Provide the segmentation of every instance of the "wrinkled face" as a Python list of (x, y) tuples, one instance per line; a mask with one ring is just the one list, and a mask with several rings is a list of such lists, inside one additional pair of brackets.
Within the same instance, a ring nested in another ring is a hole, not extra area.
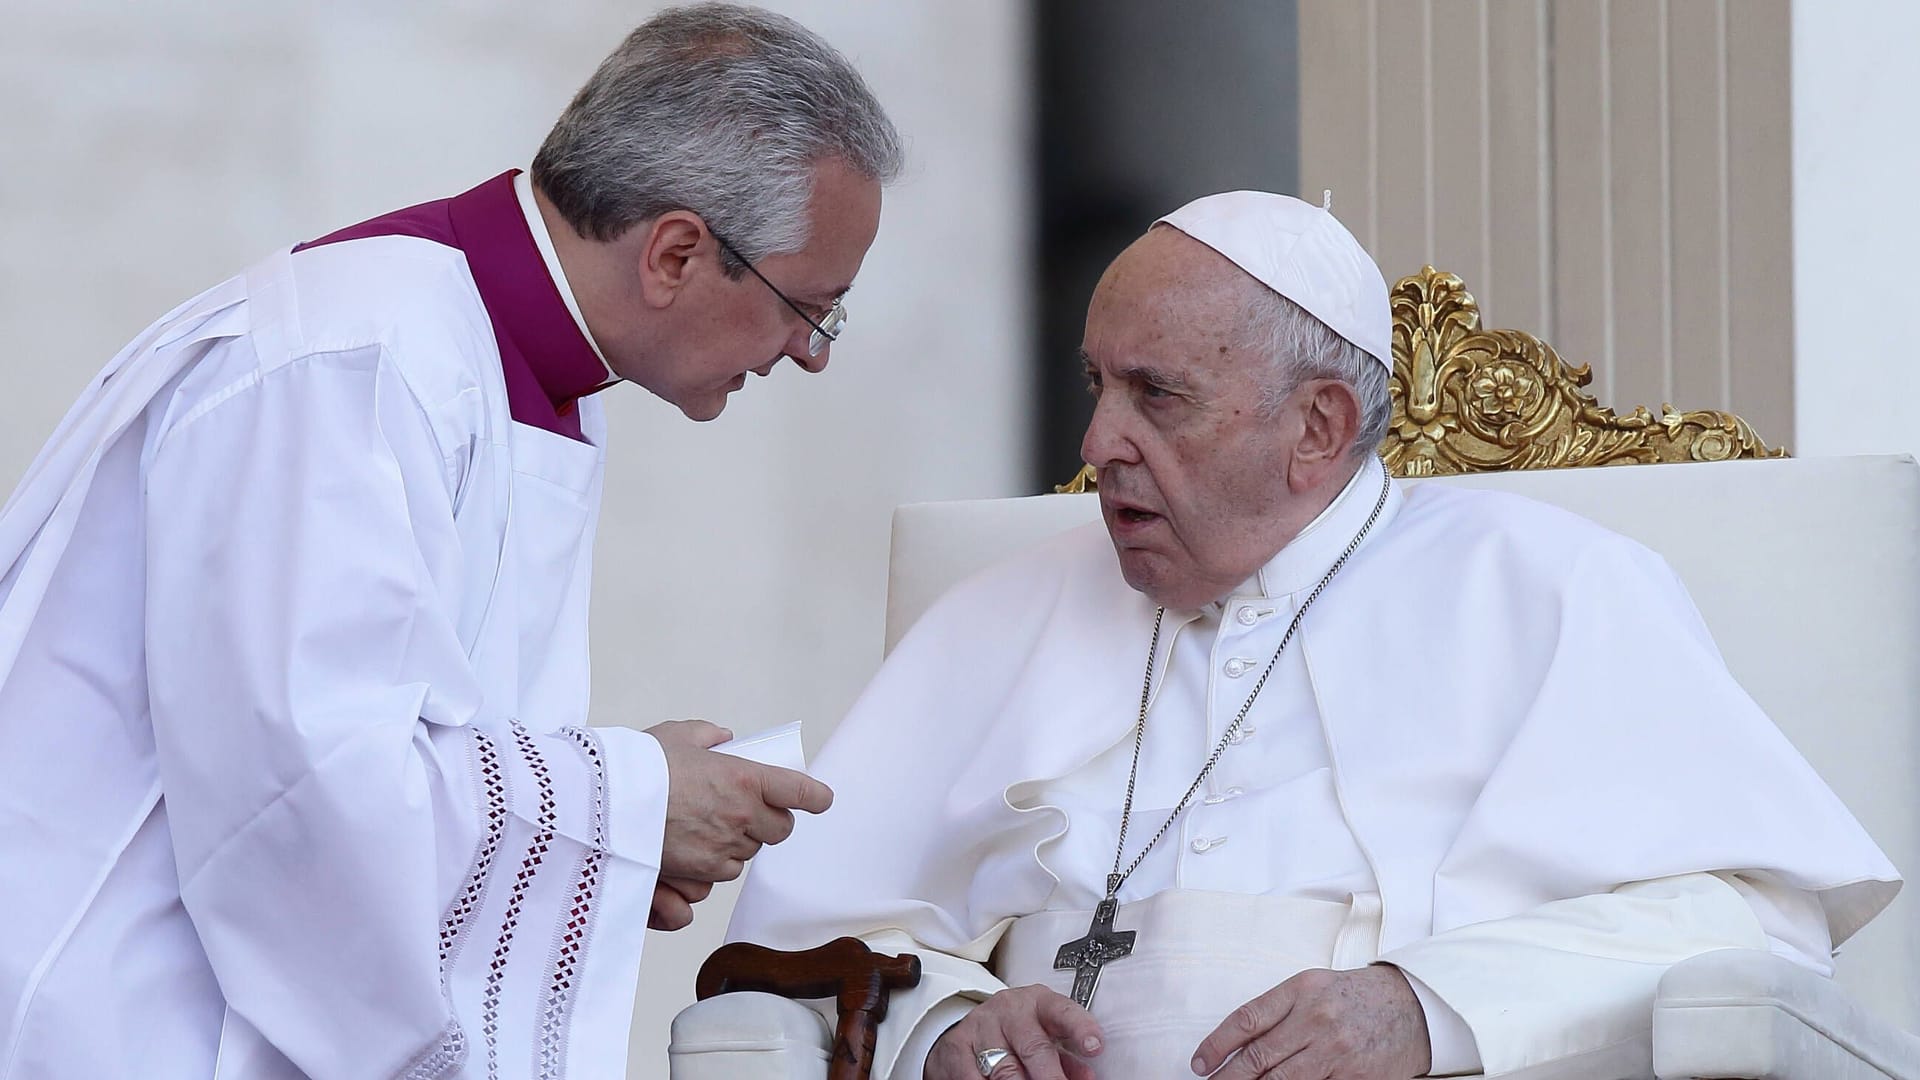
[(1274, 380), (1271, 361), (1246, 345), (1244, 305), (1259, 284), (1203, 244), (1165, 226), (1155, 228), (1123, 252), (1103, 276), (1089, 307), (1082, 351), (1096, 407), (1082, 444), (1083, 459), (1096, 468), (1102, 514), (1128, 584), (1167, 607), (1194, 608), (1227, 595), (1263, 565), (1329, 503), (1353, 465), (1341, 446), (1330, 456), (1318, 444), (1339, 434), (1325, 432), (1321, 407), (1349, 390), (1317, 380), (1302, 384), (1275, 410), (1262, 413), (1262, 390)]
[[(806, 319), (822, 322), (837, 299), (848, 291), (877, 232), (881, 203), (880, 186), (834, 159), (818, 166), (809, 209), (809, 240), (800, 252), (766, 257), (754, 264), (766, 281), (747, 271), (735, 279), (724, 274), (720, 243), (702, 226), (697, 231), (657, 331), (646, 341), (640, 361), (627, 366), (615, 361), (615, 370), (680, 408), (692, 420), (710, 420), (722, 413), (730, 394), (742, 388), (749, 373), (766, 376), (783, 357), (790, 357), (807, 373), (825, 369), (832, 346), (827, 343), (817, 356), (808, 357), (808, 339), (814, 329)], [(806, 317), (782, 300), (775, 287), (805, 313)]]

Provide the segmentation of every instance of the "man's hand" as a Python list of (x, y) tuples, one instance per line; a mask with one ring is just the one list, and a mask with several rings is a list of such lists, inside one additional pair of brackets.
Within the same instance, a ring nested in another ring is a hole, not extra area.
[(1427, 1073), (1431, 1057), (1424, 1013), (1406, 977), (1395, 967), (1378, 964), (1354, 971), (1307, 970), (1237, 1009), (1201, 1044), (1193, 1062), (1193, 1072), (1220, 1080), (1305, 1077), (1321, 1080), (1404, 1080)]
[[(777, 844), (790, 836), (794, 828), (793, 809), (822, 813), (832, 804), (832, 790), (805, 774), (716, 753), (708, 749), (731, 738), (731, 732), (701, 720), (666, 721), (647, 730), (662, 746), (670, 776), (661, 872), (662, 881), (704, 885), (739, 878), (745, 863), (765, 844)], [(677, 917), (679, 908), (656, 888), (655, 916)], [(668, 886), (668, 891), (691, 903), (687, 891)], [(670, 911), (661, 911), (663, 898)]]
[(993, 1080), (1094, 1080), (1093, 1069), (1079, 1058), (1097, 1055), (1101, 1044), (1101, 1030), (1090, 1013), (1070, 999), (1044, 986), (1032, 985), (998, 992), (939, 1037), (929, 1055), (924, 1073), (925, 1080), (981, 1080), (976, 1053), (998, 1047), (1011, 1053), (994, 1073)]
[(648, 924), (652, 930), (675, 931), (690, 925), (693, 920), (692, 906), (705, 899), (712, 891), (711, 883), (688, 881), (683, 879), (661, 878), (656, 884)]

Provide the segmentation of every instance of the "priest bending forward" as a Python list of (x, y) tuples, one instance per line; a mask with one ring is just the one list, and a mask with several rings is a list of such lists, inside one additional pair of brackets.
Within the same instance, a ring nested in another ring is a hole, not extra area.
[(1643, 1072), (1655, 985), (1669, 965), (1712, 949), (1754, 947), (1829, 974), (1833, 948), (1887, 905), (1898, 875), (1850, 814), (1732, 679), (1675, 574), (1647, 549), (1560, 510), (1508, 495), (1429, 485), (1403, 492), (1372, 453), (1389, 423), (1390, 308), (1378, 268), (1328, 212), (1282, 196), (1243, 192), (1203, 198), (1162, 221), (1112, 263), (1092, 299), (1082, 349), (1096, 408), (1082, 450), (1097, 471), (1104, 527), (1074, 530), (961, 585), (910, 632), (820, 757), (817, 773), (839, 792), (835, 810), (762, 859), (742, 895), (730, 936), (791, 949), (854, 933), (882, 951), (919, 953), (927, 975), (895, 1000), (878, 1042), (877, 1078), (1406, 1077), (1508, 1070), (1587, 1052), (1602, 1075)]
[(724, 732), (696, 721), (633, 729), (587, 727), (589, 582), (606, 461), (601, 387), (630, 380), (700, 420), (785, 356), (818, 373), (846, 316), (839, 300), (876, 234), (883, 181), (899, 170), (898, 136), (856, 71), (811, 30), (759, 9), (707, 4), (661, 12), (618, 46), (565, 111), (527, 174), (507, 171), (461, 195), (385, 215), (262, 261), (163, 317), (113, 359), (71, 410), (0, 514), (0, 1080), (458, 1080), (617, 1076), (623, 1069), (645, 928), (685, 926), (693, 904), (832, 795), (804, 776), (709, 751)]

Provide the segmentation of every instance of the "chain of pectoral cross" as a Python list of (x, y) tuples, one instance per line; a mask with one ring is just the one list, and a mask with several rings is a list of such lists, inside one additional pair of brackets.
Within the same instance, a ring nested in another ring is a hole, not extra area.
[(1104, 898), (1096, 907), (1087, 935), (1063, 945), (1056, 956), (1055, 969), (1076, 971), (1071, 997), (1083, 1007), (1089, 1007), (1101, 972), (1107, 964), (1132, 954), (1137, 931), (1114, 931), (1113, 924), (1118, 909), (1117, 892), (1184, 811), (1236, 737), (1255, 702), (1312, 605), (1361, 544), (1383, 510), (1391, 489), (1391, 478), (1384, 470), (1381, 490), (1370, 516), (1298, 609), (1265, 669), (1201, 770), (1161, 826), (1123, 870), (1122, 863), (1133, 804), (1165, 607), (1157, 609), (1148, 651), (1134, 742), (1133, 755), (1124, 802), (1113, 871), (1107, 878)]

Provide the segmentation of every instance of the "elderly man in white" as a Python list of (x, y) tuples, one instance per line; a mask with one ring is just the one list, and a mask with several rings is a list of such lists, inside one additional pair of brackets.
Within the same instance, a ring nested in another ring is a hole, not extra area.
[[(1852, 816), (1731, 678), (1675, 574), (1645, 548), (1573, 515), (1509, 495), (1427, 486), (1403, 493), (1373, 454), (1389, 418), (1390, 319), (1385, 284), (1370, 258), (1327, 210), (1279, 195), (1239, 191), (1202, 199), (1165, 218), (1115, 260), (1092, 298), (1082, 351), (1096, 407), (1082, 450), (1097, 472), (1105, 530), (1081, 528), (984, 573), (952, 591), (910, 632), (822, 754), (815, 771), (839, 792), (835, 811), (761, 859), (743, 892), (729, 936), (787, 949), (848, 935), (923, 959), (921, 985), (896, 997), (879, 1039), (875, 1076), (937, 1080), (1171, 1077), (1399, 1078), (1511, 1070), (1586, 1053), (1600, 1076), (1645, 1074), (1648, 1014), (1658, 977), (1677, 961), (1720, 947), (1761, 948), (1829, 974), (1833, 948), (1887, 905), (1898, 874)], [(1403, 616), (1408, 591), (1422, 594), (1418, 624)]]

